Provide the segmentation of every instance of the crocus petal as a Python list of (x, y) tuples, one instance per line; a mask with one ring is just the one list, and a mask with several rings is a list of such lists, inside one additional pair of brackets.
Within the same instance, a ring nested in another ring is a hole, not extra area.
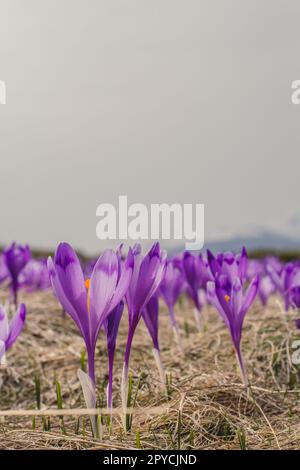
[(245, 294), (243, 304), (240, 315), (244, 316), (254, 301), (258, 291), (259, 281), (259, 277), (257, 274), (251, 282)]
[(0, 340), (4, 341), (4, 343), (7, 339), (9, 334), (9, 325), (7, 313), (2, 305), (0, 305)]
[(186, 251), (183, 256), (182, 265), (186, 280), (189, 287), (188, 292), (194, 303), (198, 311), (202, 310), (201, 309), (201, 303), (199, 299), (199, 288), (205, 288), (207, 281), (211, 279), (212, 277), (208, 272), (201, 256), (201, 255), (194, 256), (190, 252)]
[(141, 315), (144, 308), (159, 286), (164, 274), (166, 259), (166, 252), (160, 252), (159, 243), (155, 243), (149, 252), (143, 259), (140, 265), (139, 274), (135, 291), (134, 310), (136, 315)]
[(226, 313), (220, 303), (216, 294), (216, 289), (215, 282), (211, 281), (210, 280), (207, 284), (207, 300), (217, 309), (219, 313), (222, 317), (227, 327), (230, 329), (230, 326), (228, 317)]
[(282, 276), (271, 266), (269, 265), (267, 265), (267, 272), (272, 280), (277, 290), (283, 294), (284, 291), (283, 280)]
[(158, 350), (159, 350), (158, 335), (158, 322), (159, 308), (159, 304), (158, 300), (156, 296), (153, 296), (149, 301), (146, 306), (143, 312), (143, 318), (148, 330), (153, 342), (154, 348)]
[(215, 284), (216, 286), (216, 295), (221, 306), (223, 311), (231, 324), (233, 323), (233, 313), (230, 307), (230, 303), (228, 298), (226, 296), (228, 295), (228, 291), (224, 289), (225, 280), (226, 276), (218, 276), (217, 275)]
[(243, 322), (246, 314), (256, 297), (258, 290), (259, 278), (258, 274), (252, 281), (249, 286), (244, 296), (242, 306), (238, 315), (236, 318), (236, 325), (234, 331), (233, 337), (236, 345), (239, 345), (242, 333)]
[(128, 255), (126, 259), (125, 263), (118, 262), (120, 266), (119, 273), (119, 277), (117, 285), (109, 306), (109, 312), (111, 312), (123, 299), (129, 288), (133, 272), (134, 264), (134, 259), (131, 248), (129, 248)]
[(26, 308), (24, 304), (21, 304), (18, 309), (11, 321), (9, 325), (9, 334), (5, 343), (6, 345), (6, 349), (9, 349), (13, 344), (16, 340), (20, 333), (24, 325), (25, 320), (26, 316)]
[(243, 290), (241, 280), (238, 276), (234, 281), (231, 292), (230, 301), (230, 308), (232, 313), (232, 317), (230, 321), (230, 330), (232, 338), (234, 344), (236, 349), (239, 351), (242, 332), (242, 322), (240, 316), (240, 312), (242, 308), (243, 302)]
[(84, 278), (80, 262), (73, 248), (68, 243), (60, 243), (57, 248), (54, 259), (55, 270), (62, 288), (67, 298), (79, 315), (86, 316), (87, 310), (87, 294), (84, 281)]
[(183, 266), (185, 274), (187, 281), (191, 287), (195, 286), (196, 280), (197, 275), (195, 265), (195, 258), (190, 252), (186, 251), (185, 253), (184, 251), (183, 262)]
[(128, 291), (125, 296), (127, 301), (129, 316), (129, 327), (125, 352), (124, 361), (126, 374), (128, 373), (129, 361), (133, 337), (137, 326), (146, 304), (148, 303), (150, 299), (157, 291), (164, 275), (167, 256), (166, 252), (160, 250), (159, 243), (155, 243), (150, 250), (141, 261), (141, 254), (133, 250), (134, 258), (134, 270)]
[(221, 269), (220, 265), (210, 250), (207, 250), (207, 259), (209, 267), (214, 278)]
[(182, 291), (184, 283), (184, 277), (181, 271), (172, 261), (168, 261), (166, 264), (165, 274), (159, 288), (161, 294), (169, 309), (172, 310), (180, 295)]
[(108, 354), (110, 354), (110, 352), (114, 352), (116, 341), (119, 326), (121, 318), (123, 313), (124, 307), (124, 302), (122, 301), (115, 307), (107, 317), (104, 322), (104, 329), (106, 333), (107, 338), (108, 350)]
[[(259, 286), (259, 291), (258, 293), (263, 306), (266, 306), (269, 296), (275, 291), (275, 287), (272, 281), (269, 276), (264, 276), (264, 277), (260, 279)], [(299, 298), (299, 308), (300, 306), (300, 296)]]
[(71, 317), (74, 321), (78, 327), (82, 335), (86, 342), (89, 342), (89, 328), (88, 324), (89, 320), (88, 315), (87, 304), (84, 312), (80, 315), (77, 310), (77, 306), (72, 304), (66, 295), (58, 277), (54, 264), (50, 256), (48, 259), (48, 267), (51, 284), (54, 292), (57, 298), (63, 307), (63, 308)]
[(117, 285), (119, 265), (118, 264), (118, 258), (115, 252), (109, 249), (110, 250), (105, 250), (98, 260), (93, 270), (90, 281), (90, 289), (89, 293), (90, 297), (90, 314), (94, 339), (95, 339), (102, 324), (109, 312), (109, 307)]
[(243, 247), (242, 250), (241, 255), (239, 259), (239, 266), (238, 268), (239, 276), (242, 281), (245, 279), (247, 270), (248, 257), (247, 252), (245, 247)]
[(140, 250), (137, 250), (136, 245), (133, 249), (134, 264), (134, 268), (132, 274), (130, 284), (126, 294), (126, 300), (128, 307), (129, 315), (131, 316), (135, 309), (134, 306), (137, 286), (139, 277), (140, 267), (141, 264), (143, 259), (142, 254)]
[(241, 310), (243, 303), (243, 295), (242, 284), (240, 278), (236, 278), (233, 284), (232, 288), (232, 292), (230, 298), (230, 305), (233, 312), (233, 316), (234, 318), (238, 318), (238, 316)]

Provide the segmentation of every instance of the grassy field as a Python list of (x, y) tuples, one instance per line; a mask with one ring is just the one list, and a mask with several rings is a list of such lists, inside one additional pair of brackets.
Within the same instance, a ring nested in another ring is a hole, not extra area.
[[(213, 308), (204, 308), (205, 327), (203, 333), (196, 332), (192, 307), (186, 302), (177, 308), (176, 313), (184, 339), (184, 356), (180, 353), (174, 340), (167, 312), (162, 305), (160, 320), (160, 341), (163, 364), (172, 380), (167, 395), (160, 382), (152, 354), (151, 342), (142, 321), (134, 339), (131, 364), (136, 391), (139, 382), (131, 433), (124, 434), (120, 413), (113, 416), (112, 430), (107, 424), (107, 417), (103, 415), (102, 440), (93, 440), (88, 417), (76, 415), (64, 416), (63, 420), (58, 416), (29, 416), (24, 415), (22, 410), (34, 410), (39, 400), (37, 391), (40, 385), (41, 410), (47, 415), (46, 409), (57, 410), (56, 380), (61, 384), (62, 405), (65, 410), (85, 407), (76, 369), (80, 368), (83, 343), (68, 315), (63, 317), (59, 305), (50, 292), (20, 295), (28, 308), (26, 327), (14, 346), (7, 354), (7, 367), (0, 370), (3, 383), (0, 392), (0, 410), (19, 410), (20, 416), (0, 416), (0, 449), (130, 449), (134, 448), (151, 449), (295, 449), (300, 447), (300, 373), (291, 362), (293, 340), (300, 339), (300, 331), (294, 328), (295, 313), (283, 314), (275, 298), (267, 309), (256, 303), (246, 318), (242, 344), (252, 388), (246, 391), (241, 384), (228, 331)], [(127, 329), (127, 312), (125, 312), (120, 328), (115, 361), (114, 406), (120, 408), (120, 382)], [(105, 405), (105, 394), (107, 379), (107, 361), (104, 335), (99, 338), (96, 372), (99, 401)], [(6, 293), (0, 292), (1, 301), (5, 299)]]

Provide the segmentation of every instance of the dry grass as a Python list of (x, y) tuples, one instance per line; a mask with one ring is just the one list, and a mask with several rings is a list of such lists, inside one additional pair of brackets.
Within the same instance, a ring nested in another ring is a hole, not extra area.
[[(160, 323), (160, 338), (162, 357), (166, 370), (172, 374), (172, 390), (168, 400), (159, 382), (154, 360), (151, 353), (151, 344), (142, 321), (134, 340), (131, 362), (135, 383), (141, 378), (131, 434), (124, 434), (120, 415), (114, 416), (111, 434), (104, 424), (102, 441), (93, 440), (88, 419), (76, 416), (64, 416), (65, 435), (63, 434), (59, 417), (51, 417), (51, 431), (43, 431), (42, 417), (37, 417), (33, 428), (32, 417), (24, 416), (1, 418), (0, 429), (1, 436), (0, 449), (125, 449), (136, 448), (137, 432), (140, 436), (140, 447), (150, 449), (239, 449), (245, 446), (250, 449), (297, 449), (300, 445), (299, 373), (291, 361), (293, 339), (300, 339), (300, 332), (295, 329), (292, 314), (284, 315), (274, 300), (270, 307), (262, 309), (258, 303), (246, 317), (243, 342), (243, 348), (252, 386), (252, 393), (246, 392), (241, 384), (228, 332), (215, 311), (211, 308), (205, 311), (205, 331), (199, 335), (195, 329), (192, 308), (187, 304), (177, 308), (177, 315), (184, 337), (185, 357), (180, 354), (174, 341), (167, 312), (162, 308)], [(26, 328), (14, 346), (7, 354), (8, 367), (0, 372), (4, 383), (0, 391), (0, 410), (36, 408), (35, 376), (39, 376), (41, 384), (42, 408), (56, 408), (55, 377), (61, 383), (64, 408), (84, 408), (83, 399), (76, 372), (80, 365), (80, 353), (83, 348), (83, 343), (69, 317), (62, 317), (61, 310), (53, 296), (49, 293), (22, 294), (28, 308)], [(126, 337), (126, 312), (121, 324), (116, 354), (114, 393), (114, 403), (116, 407), (120, 406), (120, 381), (124, 348)], [(98, 341), (97, 369), (99, 399), (105, 404), (106, 371), (107, 363), (103, 335)], [(144, 407), (160, 409), (158, 413), (146, 413)], [(5, 299), (5, 293), (1, 291), (1, 298)], [(186, 325), (189, 331), (186, 336)]]

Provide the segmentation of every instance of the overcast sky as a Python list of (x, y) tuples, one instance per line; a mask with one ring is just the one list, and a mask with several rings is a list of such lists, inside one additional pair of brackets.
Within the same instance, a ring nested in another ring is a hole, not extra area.
[(102, 202), (117, 203), (118, 194), (127, 194), (130, 202), (153, 203), (160, 202), (205, 203), (205, 238), (214, 238), (240, 233), (259, 226), (283, 229), (289, 217), (299, 214), (300, 134), (300, 106), (291, 104), (291, 82), (300, 78), (300, 2), (295, 0), (44, 0), (0, 0), (0, 80), (5, 80), (7, 88), (7, 105), (0, 105), (0, 244), (15, 239), (40, 247), (54, 247), (58, 241), (66, 240), (92, 254), (104, 246), (96, 237), (96, 206)]

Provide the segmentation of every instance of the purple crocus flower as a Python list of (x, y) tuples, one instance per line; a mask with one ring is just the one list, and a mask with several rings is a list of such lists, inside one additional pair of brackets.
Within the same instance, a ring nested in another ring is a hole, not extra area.
[(199, 257), (191, 254), (190, 252), (186, 251), (184, 254), (182, 264), (191, 297), (194, 302), (196, 308), (200, 313), (201, 307), (199, 297), (199, 291), (201, 284), (201, 273), (198, 261), (199, 261)]
[(13, 345), (20, 333), (24, 325), (26, 314), (26, 308), (24, 304), (21, 304), (10, 322), (6, 311), (2, 305), (0, 305), (0, 364), (3, 359), (5, 352)]
[(76, 324), (85, 342), (88, 358), (88, 371), (91, 379), (95, 384), (95, 366), (94, 362), (96, 342), (100, 330), (108, 316), (122, 300), (129, 286), (133, 268), (133, 257), (130, 249), (125, 263), (121, 263), (119, 258), (113, 250), (105, 250), (96, 263), (92, 272), (90, 279), (85, 280), (79, 260), (75, 252), (68, 243), (60, 243), (57, 248), (53, 262), (50, 256), (48, 260), (48, 267), (52, 286), (56, 296), (65, 310), (72, 318)]
[(207, 250), (207, 257), (210, 270), (213, 276), (219, 275), (223, 274), (227, 276), (229, 282), (232, 284), (238, 276), (242, 283), (243, 283), (246, 277), (248, 260), (246, 248), (243, 246), (241, 254), (235, 254), (231, 252), (220, 253), (214, 256), (210, 250)]
[(104, 321), (103, 325), (106, 334), (107, 342), (108, 357), (109, 367), (109, 375), (107, 391), (107, 406), (111, 411), (112, 416), (112, 394), (113, 374), (114, 358), (116, 346), (116, 342), (120, 321), (123, 313), (124, 307), (124, 303), (122, 300), (107, 317)]
[[(51, 283), (56, 296), (65, 310), (72, 318), (76, 324), (84, 340), (88, 358), (88, 375), (79, 369), (78, 375), (82, 388), (87, 407), (95, 407), (96, 403), (95, 376), (95, 349), (99, 332), (108, 316), (121, 302), (128, 288), (131, 279), (133, 268), (133, 257), (130, 249), (125, 263), (121, 262), (120, 257), (112, 250), (105, 250), (96, 263), (92, 272), (90, 279), (85, 280), (78, 257), (70, 245), (66, 243), (60, 243), (55, 251), (54, 262), (49, 256), (48, 265)], [(97, 416), (91, 416), (91, 422), (94, 436), (98, 436)]]
[(47, 260), (41, 260), (31, 259), (27, 264), (21, 273), (19, 279), (20, 285), (26, 288), (28, 292), (33, 292), (47, 289), (51, 287), (47, 265)]
[(212, 278), (208, 270), (208, 266), (204, 260), (201, 255), (194, 256), (190, 252), (186, 251), (183, 256), (182, 264), (186, 279), (188, 288), (187, 287), (187, 292), (192, 299), (194, 303), (195, 307), (194, 311), (197, 327), (200, 332), (202, 328), (200, 314), (202, 306), (200, 299), (199, 292), (200, 288), (205, 288), (208, 281)]
[(275, 266), (269, 263), (267, 265), (267, 271), (272, 281), (276, 288), (283, 297), (285, 306), (285, 310), (287, 311), (291, 305), (290, 293), (293, 287), (300, 285), (300, 270), (297, 265), (292, 263), (288, 263), (279, 270), (279, 266)]
[(165, 274), (159, 288), (160, 293), (162, 296), (168, 308), (169, 313), (175, 337), (176, 340), (181, 350), (182, 350), (181, 340), (178, 327), (176, 320), (174, 311), (174, 307), (183, 289), (185, 281), (185, 278), (183, 273), (179, 266), (171, 260), (166, 262)]
[(126, 347), (124, 360), (124, 364), (122, 380), (122, 400), (124, 409), (127, 408), (127, 393), (129, 364), (131, 347), (134, 334), (145, 307), (151, 298), (156, 292), (163, 278), (166, 264), (166, 252), (162, 251), (158, 242), (156, 242), (145, 256), (142, 255), (140, 245), (136, 245), (133, 250), (134, 258), (134, 269), (129, 288), (125, 296), (128, 308), (129, 327)]
[(276, 289), (271, 279), (268, 275), (267, 275), (260, 278), (258, 293), (258, 295), (260, 299), (263, 306), (266, 306), (269, 298), (271, 294), (273, 294), (276, 290)]
[(10, 285), (11, 291), (13, 295), (13, 300), (16, 307), (17, 305), (17, 298), (19, 286), (19, 276), (22, 271), (30, 259), (31, 255), (30, 249), (28, 245), (19, 245), (13, 242), (10, 247), (6, 249), (3, 253), (5, 262), (10, 279), (11, 280)]
[(208, 282), (207, 287), (207, 296), (209, 300), (215, 307), (222, 317), (226, 325), (230, 332), (232, 340), (236, 353), (244, 384), (247, 386), (248, 382), (247, 375), (242, 355), (240, 346), (244, 319), (247, 312), (254, 301), (258, 291), (259, 277), (256, 275), (244, 293), (243, 286), (240, 278), (238, 276), (233, 282), (230, 291), (228, 290), (229, 280), (223, 275), (216, 275), (215, 282)]
[(259, 274), (260, 276), (261, 277), (265, 275), (266, 273), (264, 260), (250, 259), (247, 262), (247, 268), (246, 275), (247, 279), (252, 279), (255, 275)]
[(248, 261), (248, 257), (247, 252), (245, 247), (243, 247), (241, 253), (236, 255), (230, 252), (225, 252), (223, 258), (222, 268), (224, 273), (228, 276), (232, 284), (235, 280), (237, 276), (241, 280), (242, 284), (246, 278), (247, 267)]
[(282, 272), (283, 264), (277, 257), (273, 256), (268, 256), (264, 259), (264, 262), (266, 273), (270, 268), (278, 273)]

